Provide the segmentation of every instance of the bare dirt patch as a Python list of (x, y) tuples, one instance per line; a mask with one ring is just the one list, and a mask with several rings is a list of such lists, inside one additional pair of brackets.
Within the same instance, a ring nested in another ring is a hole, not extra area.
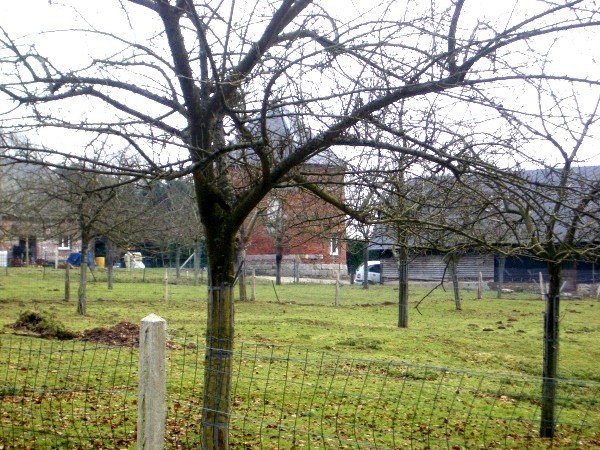
[(113, 346), (122, 346), (139, 347), (139, 325), (133, 323), (122, 321), (109, 328), (101, 327), (83, 331), (79, 336), (80, 340)]
[(27, 335), (49, 339), (58, 339), (63, 340), (76, 338), (78, 334), (68, 331), (63, 324), (51, 316), (37, 311), (25, 311), (20, 313), (16, 323), (6, 326), (13, 329), (15, 334)]
[(123, 321), (109, 328), (101, 327), (88, 330), (78, 333), (72, 332), (66, 329), (62, 323), (51, 316), (42, 312), (32, 311), (25, 311), (20, 314), (16, 322), (8, 327), (13, 329), (15, 334), (25, 335), (49, 339), (78, 339), (85, 341), (111, 346), (118, 346), (139, 347), (139, 325)]

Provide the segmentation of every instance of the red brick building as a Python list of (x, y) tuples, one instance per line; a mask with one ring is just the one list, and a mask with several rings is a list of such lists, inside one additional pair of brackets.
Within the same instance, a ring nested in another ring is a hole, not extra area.
[[(255, 269), (257, 274), (268, 275), (275, 275), (278, 248), (282, 259), (282, 277), (290, 276), (328, 278), (335, 278), (338, 273), (342, 277), (347, 276), (346, 261), (346, 232), (345, 217), (338, 209), (301, 187), (288, 187), (276, 190), (264, 201), (256, 212), (256, 217), (248, 220), (245, 228), (248, 232), (246, 248), (246, 269)], [(319, 157), (302, 167), (302, 172), (307, 180), (314, 182), (340, 200), (344, 200), (344, 166), (329, 153), (326, 157)]]

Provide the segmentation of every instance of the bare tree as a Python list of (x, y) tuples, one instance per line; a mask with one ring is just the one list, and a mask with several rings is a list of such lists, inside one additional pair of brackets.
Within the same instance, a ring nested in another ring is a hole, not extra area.
[(555, 408), (558, 371), (560, 302), (564, 281), (563, 270), (565, 264), (578, 259), (595, 261), (600, 247), (600, 169), (596, 166), (581, 166), (585, 161), (582, 149), (590, 140), (593, 127), (599, 122), (600, 96), (584, 98), (575, 90), (564, 90), (559, 94), (543, 82), (535, 83), (538, 96), (538, 110), (534, 121), (529, 116), (526, 121), (519, 111), (509, 111), (499, 108), (508, 121), (521, 129), (525, 144), (538, 146), (543, 143), (550, 157), (536, 170), (526, 170), (519, 174), (519, 179), (497, 180), (495, 186), (504, 222), (511, 224), (513, 246), (517, 253), (533, 257), (544, 262), (548, 270), (549, 278), (544, 325), (543, 377), (540, 436), (553, 438), (555, 430)]
[(151, 186), (153, 198), (152, 202), (156, 225), (150, 239), (163, 247), (162, 251), (169, 254), (175, 246), (176, 255), (175, 260), (176, 276), (179, 280), (180, 274), (182, 249), (188, 249), (194, 256), (195, 283), (198, 283), (200, 257), (199, 252), (199, 243), (203, 242), (204, 238), (202, 231), (198, 224), (198, 211), (195, 205), (195, 191), (191, 180), (170, 180), (166, 182), (154, 182)]
[(91, 167), (86, 171), (78, 167), (53, 171), (47, 183), (43, 184), (44, 194), (39, 196), (47, 200), (57, 207), (52, 215), (48, 214), (45, 218), (48, 226), (52, 227), (62, 223), (71, 224), (70, 234), (79, 234), (81, 241), (81, 253), (80, 280), (78, 294), (77, 312), (82, 315), (86, 315), (87, 301), (87, 281), (88, 271), (91, 267), (91, 247), (96, 237), (111, 235), (110, 230), (114, 229), (116, 223), (120, 223), (124, 218), (122, 212), (116, 212), (115, 207), (118, 187), (112, 186), (113, 180), (108, 177), (95, 173)]
[[(472, 159), (470, 168), (459, 176), (444, 174), (427, 177), (416, 176), (407, 183), (411, 188), (402, 197), (416, 213), (410, 219), (389, 205), (382, 209), (384, 223), (403, 226), (403, 230), (409, 230), (412, 246), (446, 253), (452, 278), (456, 279), (456, 256), (466, 249), (497, 252), (501, 254), (531, 257), (543, 262), (548, 269), (549, 279), (544, 326), (544, 338), (541, 437), (553, 437), (555, 430), (555, 406), (558, 377), (559, 321), (560, 300), (564, 283), (563, 271), (565, 264), (577, 260), (597, 260), (600, 239), (600, 169), (596, 166), (586, 166), (582, 151), (599, 121), (600, 96), (585, 98), (572, 86), (561, 94), (549, 87), (546, 82), (532, 83), (538, 101), (532, 110), (510, 110), (490, 99), (485, 100), (489, 106), (510, 125), (512, 136), (507, 139), (498, 134), (493, 145), (512, 148), (511, 155), (521, 160), (518, 166), (503, 169), (486, 164), (482, 158)], [(533, 145), (543, 148), (543, 158), (528, 148)], [(453, 281), (458, 310), (460, 299)], [(390, 196), (386, 195), (383, 200), (389, 201)]]
[[(48, 227), (48, 219), (57, 208), (57, 204), (48, 201), (45, 188), (52, 177), (52, 170), (32, 164), (18, 164), (11, 158), (4, 158), (0, 157), (0, 227), (2, 240), (19, 240), (19, 254), (12, 255), (19, 260), (12, 263), (27, 265), (35, 259), (41, 259), (45, 256), (35, 253), (35, 240), (40, 237), (58, 237), (52, 233), (60, 232), (58, 228)], [(0, 139), (3, 143), (22, 146), (24, 154), (31, 150), (26, 139), (14, 136), (7, 136)], [(63, 225), (60, 229), (64, 229)]]
[[(0, 92), (15, 103), (16, 126), (58, 127), (89, 136), (91, 146), (99, 135), (114, 143), (124, 141), (142, 157), (143, 165), (116, 164), (112, 161), (95, 161), (96, 168), (134, 179), (138, 177), (170, 179), (188, 175), (193, 177), (199, 214), (206, 238), (209, 269), (209, 290), (203, 418), (204, 448), (229, 448), (228, 432), (234, 328), (233, 301), (235, 238), (244, 221), (272, 190), (296, 182), (347, 213), (354, 213), (326, 189), (298, 175), (296, 168), (330, 147), (349, 148), (391, 147), (458, 174), (465, 170), (464, 157), (455, 155), (450, 149), (429, 144), (413, 151), (397, 144), (393, 131), (382, 129), (387, 138), (374, 140), (362, 133), (361, 126), (400, 100), (413, 100), (406, 110), (419, 110), (424, 99), (447, 92), (455, 102), (472, 101), (486, 85), (503, 80), (552, 75), (528, 72), (517, 57), (522, 51), (537, 55), (535, 47), (520, 45), (550, 35), (597, 26), (594, 8), (582, 0), (576, 0), (510, 16), (505, 26), (462, 18), (464, 1), (459, 0), (449, 7), (406, 2), (404, 10), (391, 0), (368, 5), (369, 15), (358, 9), (347, 19), (348, 10), (308, 0), (257, 1), (243, 4), (233, 1), (193, 3), (189, 0), (122, 0), (105, 7), (113, 20), (125, 17), (125, 25), (118, 32), (88, 16), (81, 37), (91, 36), (110, 45), (79, 67), (62, 68), (25, 41), (3, 34), (1, 60), (3, 79)], [(302, 117), (306, 129), (293, 135), (289, 152), (279, 153), (266, 132), (266, 119), (285, 105), (290, 117)], [(50, 107), (58, 102), (68, 107), (74, 99), (91, 107), (85, 116)], [(71, 149), (46, 147), (47, 151), (83, 161), (94, 157)], [(149, 26), (146, 36), (130, 33), (139, 19)], [(77, 29), (64, 32), (69, 39), (76, 39)], [(249, 126), (250, 120), (258, 120), (259, 129)]]

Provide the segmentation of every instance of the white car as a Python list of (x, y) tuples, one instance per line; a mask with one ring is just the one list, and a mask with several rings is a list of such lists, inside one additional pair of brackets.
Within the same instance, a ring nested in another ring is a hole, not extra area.
[[(380, 283), (381, 279), (381, 265), (380, 261), (368, 261), (368, 282), (372, 284), (376, 284)], [(357, 270), (355, 278), (356, 283), (363, 284), (364, 268), (364, 264), (361, 264)]]

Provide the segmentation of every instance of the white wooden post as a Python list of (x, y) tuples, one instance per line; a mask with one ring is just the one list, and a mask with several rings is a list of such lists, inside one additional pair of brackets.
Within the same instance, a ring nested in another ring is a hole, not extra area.
[(255, 291), (255, 269), (252, 269), (251, 282), (251, 301), (255, 301), (256, 300)]
[(159, 450), (164, 448), (165, 423), (166, 419), (166, 321), (153, 313), (141, 320), (139, 346), (139, 377), (137, 443), (138, 450)]

